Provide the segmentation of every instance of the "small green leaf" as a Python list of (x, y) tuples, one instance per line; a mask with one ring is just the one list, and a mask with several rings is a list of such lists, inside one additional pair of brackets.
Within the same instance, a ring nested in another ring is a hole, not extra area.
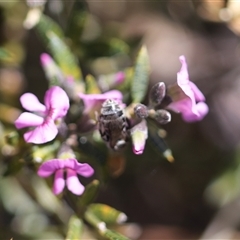
[(125, 53), (127, 54), (129, 53), (129, 49), (130, 49), (128, 44), (122, 40), (118, 38), (112, 38), (112, 40), (111, 38), (109, 42), (110, 46), (110, 50), (112, 51), (110, 51), (112, 55), (121, 53)]
[(49, 82), (49, 86), (60, 86), (64, 85), (64, 80), (65, 82), (64, 76), (62, 72), (58, 66), (52, 58), (48, 54), (44, 53), (42, 54), (41, 55), (41, 61), (43, 69), (45, 73), (46, 77)]
[(106, 230), (106, 224), (97, 217), (93, 212), (88, 209), (87, 209), (84, 214), (84, 217), (87, 222), (97, 229), (99, 233), (105, 232)]
[(174, 157), (173, 157), (171, 149), (170, 150), (167, 144), (161, 135), (161, 129), (160, 129), (154, 124), (149, 121), (148, 128), (149, 133), (148, 138), (149, 142), (152, 146), (157, 152), (161, 152), (166, 159), (170, 162), (174, 162)]
[(117, 232), (109, 229), (108, 229), (101, 235), (107, 239), (112, 240), (131, 240), (125, 236), (124, 236)]
[(19, 137), (19, 133), (16, 131), (12, 131), (14, 132), (11, 132), (6, 135), (5, 136), (6, 143), (12, 146), (18, 146), (19, 144), (19, 139), (20, 141)]
[(93, 75), (88, 74), (86, 77), (86, 94), (100, 94), (101, 92), (97, 84), (97, 82)]
[(43, 41), (46, 45), (47, 46), (49, 42), (49, 40), (46, 34), (46, 33), (51, 31), (52, 32), (57, 36), (60, 38), (64, 38), (64, 34), (61, 28), (54, 20), (47, 16), (43, 14), (42, 13), (38, 22), (35, 26), (35, 27)]
[(67, 233), (66, 240), (77, 240), (81, 239), (81, 237), (83, 230), (83, 221), (76, 216), (74, 214), (70, 219), (69, 221)]
[(56, 151), (57, 150), (58, 150), (60, 146), (60, 142), (58, 141), (53, 141), (55, 142), (50, 144), (44, 145), (36, 145), (32, 147), (32, 157), (35, 162), (41, 162), (45, 160), (53, 158)]
[(13, 54), (8, 51), (7, 49), (0, 47), (0, 60), (3, 61), (8, 61), (13, 59)]
[(59, 66), (66, 77), (72, 76), (75, 80), (81, 81), (82, 79), (82, 75), (79, 67), (78, 66), (78, 62), (77, 60), (70, 50), (70, 49), (64, 41), (52, 31), (49, 31), (46, 33), (49, 40), (49, 44), (48, 47)]
[(85, 190), (79, 201), (79, 204), (81, 208), (92, 202), (96, 195), (99, 187), (100, 182), (99, 181), (95, 179), (96, 180), (94, 180), (86, 186)]
[(67, 20), (66, 27), (66, 36), (71, 39), (76, 46), (80, 43), (81, 39), (81, 37), (86, 21), (88, 15), (87, 6), (85, 2), (83, 1), (74, 1), (71, 11)]
[(110, 230), (106, 227), (106, 223), (100, 219), (88, 208), (85, 212), (84, 216), (85, 220), (89, 223), (94, 227), (95, 227), (99, 234), (105, 238), (111, 240), (129, 240), (129, 239), (122, 235), (114, 231)]
[(123, 223), (124, 222), (127, 220), (127, 216), (124, 213), (117, 210), (116, 209), (104, 204), (92, 204), (87, 208), (91, 211), (96, 215), (99, 219), (107, 224)]
[(239, 165), (236, 169), (236, 166), (233, 167), (227, 170), (221, 175), (216, 179), (213, 180), (208, 186), (205, 191), (205, 196), (208, 201), (213, 204), (219, 207), (223, 207), (223, 206), (232, 202), (239, 196), (240, 192), (240, 180), (239, 182), (240, 176), (240, 167)]
[(140, 103), (144, 98), (146, 94), (148, 86), (149, 75), (150, 69), (149, 60), (147, 50), (145, 46), (143, 46), (140, 50), (137, 57), (136, 62), (134, 69), (134, 71), (132, 83), (131, 88), (131, 93), (133, 101), (133, 103)]
[(48, 17), (43, 14), (40, 14), (40, 16), (37, 23), (36, 22), (35, 28), (39, 34), (41, 38), (49, 50), (60, 67), (62, 71), (66, 77), (72, 76), (74, 79), (79, 81), (82, 80), (82, 76), (81, 71), (78, 65), (78, 61), (77, 60), (70, 50), (69, 46), (61, 39), (64, 39), (64, 34), (61, 28), (55, 21)]

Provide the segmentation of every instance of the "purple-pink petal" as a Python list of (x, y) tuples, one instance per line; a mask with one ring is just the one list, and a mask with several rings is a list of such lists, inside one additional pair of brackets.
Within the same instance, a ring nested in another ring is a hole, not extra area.
[(56, 120), (58, 118), (64, 117), (66, 115), (70, 105), (69, 103), (69, 99), (65, 91), (61, 88), (57, 86), (53, 86), (48, 90), (47, 91), (44, 98), (44, 102), (46, 107), (49, 112), (50, 110), (49, 114), (51, 114), (51, 118), (54, 120)]
[[(41, 165), (41, 172), (48, 171), (55, 171), (58, 169), (64, 169), (64, 168), (73, 170), (77, 173), (85, 177), (90, 177), (94, 172), (93, 168), (88, 164), (86, 163), (80, 163), (75, 159), (71, 158), (73, 159), (63, 159), (65, 160), (59, 159), (55, 159), (49, 160), (45, 162)], [(47, 173), (42, 173), (45, 174)]]
[(179, 87), (179, 93), (172, 96), (173, 102), (168, 105), (167, 108), (172, 110), (176, 112), (180, 112), (181, 113), (184, 120), (190, 122), (202, 120), (204, 116), (208, 113), (208, 106), (204, 103), (205, 99), (204, 95), (202, 93), (194, 83), (189, 80), (189, 79), (186, 60), (184, 56), (180, 56), (179, 58), (182, 64), (182, 66), (180, 70), (177, 75), (177, 83)]
[(194, 92), (193, 91), (190, 84), (189, 77), (188, 73), (186, 60), (184, 56), (180, 56), (179, 59), (182, 64), (180, 71), (177, 74), (177, 81), (178, 85), (188, 97), (190, 97), (193, 102), (195, 102)]
[(64, 168), (71, 169), (75, 171), (80, 175), (84, 176), (85, 177), (89, 177), (93, 175), (94, 171), (92, 167), (89, 164), (85, 163), (80, 163), (75, 159), (65, 159), (63, 160), (59, 160), (57, 164), (58, 164), (58, 168)]
[(117, 90), (113, 90), (106, 92), (101, 95), (103, 95), (105, 99), (104, 100), (108, 99), (121, 100), (122, 100), (123, 96), (121, 92)]
[(38, 126), (34, 129), (25, 133), (24, 136), (25, 141), (29, 143), (41, 144), (44, 143), (51, 141), (55, 138), (58, 132), (58, 130), (56, 126), (53, 121), (53, 120), (49, 119), (51, 120), (45, 121), (46, 122), (39, 126)]
[(121, 92), (117, 90), (112, 90), (107, 92), (106, 92), (102, 94), (87, 94), (79, 93), (79, 97), (83, 100), (85, 107), (84, 111), (86, 112), (86, 113), (91, 111), (93, 109), (98, 105), (100, 106), (106, 99), (112, 99), (122, 101), (123, 96)]
[(75, 167), (78, 162), (76, 159), (54, 159), (55, 161), (54, 163), (56, 164), (56, 168), (58, 169), (63, 168), (67, 168), (75, 170)]
[(179, 86), (184, 85), (189, 83), (189, 77), (188, 72), (187, 65), (186, 61), (185, 56), (184, 57), (183, 55), (179, 57), (179, 59), (182, 65), (180, 70), (177, 74), (177, 81)]
[(34, 112), (43, 112), (43, 114), (46, 110), (46, 107), (42, 104), (40, 103), (38, 99), (34, 94), (30, 93), (27, 93), (23, 94), (20, 98), (20, 100), (22, 107), (29, 111)]
[(178, 113), (182, 113), (182, 114), (186, 112), (192, 112), (193, 105), (192, 101), (189, 97), (185, 97), (187, 98), (174, 102), (173, 102), (167, 106), (167, 108)]
[(117, 72), (115, 75), (115, 83), (118, 84), (122, 84), (120, 83), (124, 82), (125, 78), (125, 73), (120, 71), (121, 72)]
[(15, 122), (15, 125), (17, 129), (19, 129), (27, 127), (31, 127), (40, 126), (42, 123), (43, 125), (44, 120), (43, 118), (32, 113), (26, 112), (23, 113), (19, 116)]
[(87, 164), (83, 164), (79, 163), (76, 159), (52, 159), (45, 162), (39, 167), (38, 171), (38, 175), (43, 178), (48, 177), (51, 175), (55, 172), (55, 176), (53, 188), (53, 193), (58, 194), (62, 192), (65, 185), (64, 174), (65, 169), (67, 173), (67, 176), (66, 183), (69, 190), (73, 193), (77, 195), (81, 195), (83, 192), (85, 188), (79, 181), (78, 176), (77, 178), (77, 173), (83, 176), (88, 177), (93, 174), (94, 170)]
[(67, 169), (67, 176), (66, 183), (67, 187), (69, 190), (70, 191), (76, 195), (81, 195), (84, 191), (85, 188), (80, 182), (75, 171), (71, 169)]
[(190, 112), (190, 111), (183, 112), (182, 116), (183, 118), (186, 122), (190, 122), (199, 121), (203, 119), (208, 112), (209, 110), (208, 106), (204, 102), (200, 102), (196, 104), (194, 108), (194, 111)]
[(75, 163), (75, 167), (74, 169), (78, 174), (83, 176), (85, 177), (89, 177), (93, 175), (94, 171), (94, 170), (89, 164), (85, 163), (80, 163), (76, 161)]
[(196, 83), (194, 83), (190, 81), (189, 83), (189, 87), (190, 86), (192, 91), (193, 91), (195, 99), (197, 100), (195, 101), (205, 101), (205, 96), (203, 94), (195, 84)]
[(58, 159), (52, 159), (50, 160), (49, 160), (43, 163), (42, 164), (39, 168), (37, 174), (41, 177), (46, 178), (44, 177), (49, 177), (51, 175), (56, 171), (59, 169), (63, 169), (64, 167), (64, 163), (63, 165), (64, 160)]
[(43, 66), (47, 66), (53, 62), (53, 61), (52, 57), (48, 54), (47, 53), (43, 53), (42, 55), (41, 53), (40, 59)]
[(64, 174), (64, 170), (62, 169), (60, 169), (56, 171), (53, 185), (53, 193), (56, 195), (60, 194), (63, 190), (65, 186)]

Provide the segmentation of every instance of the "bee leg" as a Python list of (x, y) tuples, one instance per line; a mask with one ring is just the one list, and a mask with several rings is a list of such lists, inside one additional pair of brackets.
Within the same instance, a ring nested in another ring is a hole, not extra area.
[(104, 130), (106, 131), (101, 131), (101, 129), (99, 129), (100, 134), (103, 140), (107, 142), (109, 142), (110, 139), (108, 131)]
[(118, 140), (115, 146), (114, 145), (114, 150), (118, 150), (123, 147), (124, 147), (126, 143), (125, 140)]

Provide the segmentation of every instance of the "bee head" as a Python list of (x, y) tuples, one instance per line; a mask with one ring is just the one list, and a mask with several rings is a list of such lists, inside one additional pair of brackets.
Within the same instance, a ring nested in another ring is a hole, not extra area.
[(102, 105), (101, 114), (106, 115), (112, 114), (116, 114), (117, 112), (122, 111), (121, 106), (120, 108), (119, 103), (115, 100), (112, 99), (108, 99), (104, 101)]

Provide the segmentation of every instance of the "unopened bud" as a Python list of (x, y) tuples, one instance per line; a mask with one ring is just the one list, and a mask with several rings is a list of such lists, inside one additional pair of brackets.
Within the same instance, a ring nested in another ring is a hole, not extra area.
[(133, 145), (133, 152), (137, 155), (142, 154), (144, 150), (146, 141), (148, 137), (148, 130), (147, 123), (145, 119), (143, 119), (140, 123), (134, 126), (131, 130), (131, 132), (130, 132)]
[(166, 92), (166, 87), (164, 82), (159, 82), (157, 83), (151, 88), (149, 98), (150, 96), (150, 102), (154, 105), (159, 105), (162, 101), (165, 96)]
[(154, 117), (157, 122), (161, 124), (166, 124), (171, 121), (171, 115), (168, 111), (161, 109), (159, 111), (158, 109), (155, 113), (155, 116)]
[(146, 106), (143, 104), (139, 104), (134, 107), (134, 112), (137, 117), (141, 119), (147, 118), (149, 114), (148, 115), (148, 111), (147, 106)]

